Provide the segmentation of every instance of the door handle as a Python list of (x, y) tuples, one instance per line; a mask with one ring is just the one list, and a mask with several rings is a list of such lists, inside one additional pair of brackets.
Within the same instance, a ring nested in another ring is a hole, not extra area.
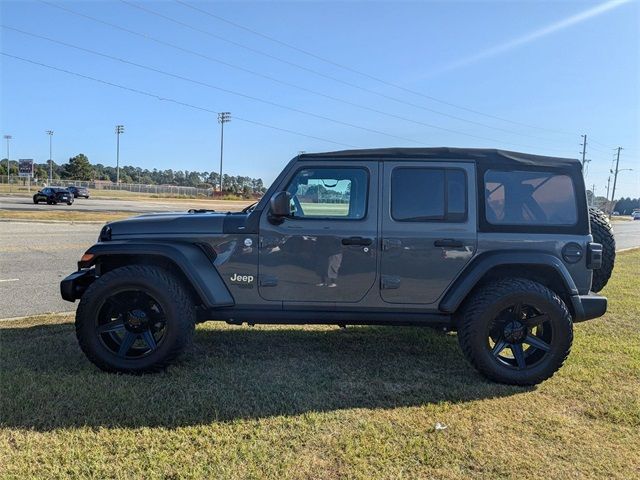
[(439, 239), (434, 241), (434, 246), (436, 247), (455, 248), (459, 248), (463, 247), (463, 242), (459, 240), (451, 239)]
[(370, 246), (372, 244), (372, 240), (371, 238), (367, 238), (356, 236), (352, 237), (344, 238), (340, 241), (344, 245)]

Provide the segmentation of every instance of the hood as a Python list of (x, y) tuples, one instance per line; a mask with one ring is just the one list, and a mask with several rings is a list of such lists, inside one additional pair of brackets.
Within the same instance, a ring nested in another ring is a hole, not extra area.
[(161, 213), (147, 214), (109, 223), (105, 228), (110, 228), (111, 237), (115, 240), (119, 237), (134, 236), (175, 236), (223, 233), (225, 221), (228, 217), (246, 217), (246, 215), (238, 213), (198, 212), (193, 213), (185, 212), (173, 212), (169, 213)]

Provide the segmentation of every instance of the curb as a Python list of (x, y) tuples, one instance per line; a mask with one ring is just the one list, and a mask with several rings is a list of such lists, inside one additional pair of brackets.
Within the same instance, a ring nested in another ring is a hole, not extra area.
[(80, 220), (63, 220), (31, 219), (9, 218), (0, 218), (0, 222), (6, 222), (29, 223), (40, 223), (63, 224), (105, 224), (111, 220), (100, 221)]
[(636, 247), (631, 247), (618, 250), (616, 250), (616, 254), (617, 253), (625, 252), (633, 250), (640, 249), (640, 246), (634, 246)]
[(0, 318), (0, 322), (11, 321), (24, 320), (24, 319), (44, 317), (54, 315), (67, 315), (74, 314), (76, 311), (68, 311), (64, 312), (54, 312), (39, 314), (29, 315), (14, 317), (4, 318)]

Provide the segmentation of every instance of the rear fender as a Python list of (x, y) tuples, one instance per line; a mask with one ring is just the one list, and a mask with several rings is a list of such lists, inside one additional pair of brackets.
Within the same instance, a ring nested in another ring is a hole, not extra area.
[(549, 270), (553, 277), (548, 279), (547, 285), (552, 283), (559, 284), (563, 291), (555, 292), (572, 298), (579, 293), (574, 281), (566, 267), (559, 258), (548, 253), (525, 251), (519, 252), (489, 252), (478, 256), (468, 265), (453, 283), (439, 304), (439, 310), (445, 313), (453, 313), (457, 310), (468, 295), (490, 272), (496, 268), (514, 266), (518, 269), (512, 276), (528, 277), (527, 266), (534, 267), (544, 267)]

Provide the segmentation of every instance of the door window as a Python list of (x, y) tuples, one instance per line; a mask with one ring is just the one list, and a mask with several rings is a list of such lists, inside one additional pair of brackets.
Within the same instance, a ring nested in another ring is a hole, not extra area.
[(299, 170), (289, 184), (287, 190), (292, 196), (292, 217), (302, 219), (308, 218), (321, 219), (346, 219), (357, 220), (365, 217), (368, 191), (368, 174), (366, 170), (361, 168), (340, 168), (321, 167), (317, 168), (307, 168)]
[(401, 167), (393, 170), (391, 181), (391, 212), (393, 220), (403, 222), (426, 222), (431, 221), (462, 222), (466, 220), (467, 214), (467, 198), (466, 175), (464, 171), (459, 169), (418, 168), (412, 167)]

